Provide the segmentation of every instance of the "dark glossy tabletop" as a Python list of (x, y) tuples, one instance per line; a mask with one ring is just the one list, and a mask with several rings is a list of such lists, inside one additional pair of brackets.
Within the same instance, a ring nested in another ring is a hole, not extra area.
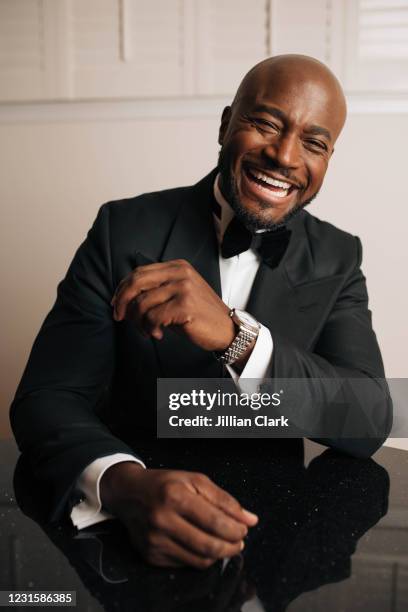
[(383, 447), (371, 460), (351, 459), (309, 442), (305, 442), (305, 452), (299, 452), (300, 441), (296, 441), (293, 450), (268, 460), (267, 442), (259, 441), (259, 447), (247, 454), (242, 446), (238, 456), (224, 452), (223, 459), (207, 452), (205, 462), (212, 477), (260, 516), (259, 525), (250, 532), (242, 556), (215, 565), (205, 572), (190, 569), (170, 570), (149, 567), (140, 561), (129, 545), (125, 532), (116, 521), (108, 521), (78, 532), (67, 521), (51, 528), (43, 524), (36, 514), (35, 507), (42, 500), (33, 500), (32, 482), (16, 481), (17, 498), (24, 511), (38, 520), (29, 519), (17, 505), (13, 482), (13, 474), (18, 454), (14, 441), (0, 441), (1, 472), (0, 477), (0, 590), (54, 590), (77, 591), (77, 609), (81, 612), (107, 610), (170, 612), (272, 611), (309, 612), (406, 612), (408, 608), (408, 452)]

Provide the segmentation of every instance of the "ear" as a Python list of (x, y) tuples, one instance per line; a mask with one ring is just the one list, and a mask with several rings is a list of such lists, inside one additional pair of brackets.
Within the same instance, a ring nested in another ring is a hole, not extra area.
[(223, 111), (221, 119), (221, 123), (219, 129), (218, 143), (221, 145), (223, 144), (224, 137), (228, 127), (230, 121), (231, 115), (231, 108), (230, 106), (226, 106)]

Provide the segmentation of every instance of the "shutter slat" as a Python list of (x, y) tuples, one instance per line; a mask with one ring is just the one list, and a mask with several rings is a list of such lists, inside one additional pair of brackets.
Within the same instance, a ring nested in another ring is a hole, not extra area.
[[(73, 0), (73, 17), (71, 24), (73, 39), (73, 88), (76, 96), (81, 98), (116, 97), (139, 97), (161, 95), (179, 95), (182, 90), (182, 70), (183, 66), (182, 49), (182, 0), (102, 0)], [(91, 9), (97, 6), (98, 10)]]
[(346, 88), (352, 92), (375, 92), (382, 93), (399, 92), (408, 92), (408, 0), (347, 0), (345, 40), (345, 74), (344, 79)]
[(408, 58), (408, 0), (391, 0), (387, 3), (371, 0), (361, 0), (359, 4), (358, 27), (358, 56), (364, 59), (395, 59)]
[(0, 69), (10, 70), (16, 68), (20, 70), (28, 69), (41, 71), (44, 50), (43, 46), (41, 17), (41, 4), (36, 0), (23, 0), (19, 2), (12, 0), (0, 0)]

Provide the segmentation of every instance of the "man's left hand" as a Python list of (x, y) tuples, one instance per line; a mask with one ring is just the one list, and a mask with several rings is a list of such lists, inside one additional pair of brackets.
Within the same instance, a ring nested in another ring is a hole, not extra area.
[(174, 260), (163, 263), (155, 263), (138, 267), (121, 281), (112, 300), (115, 321), (120, 321), (126, 318), (134, 320), (142, 333), (160, 340), (163, 336), (163, 328), (169, 327), (187, 336), (194, 344), (207, 351), (223, 351), (231, 344), (237, 332), (234, 323), (229, 315), (230, 309), (220, 298), (190, 263), (184, 260)]

